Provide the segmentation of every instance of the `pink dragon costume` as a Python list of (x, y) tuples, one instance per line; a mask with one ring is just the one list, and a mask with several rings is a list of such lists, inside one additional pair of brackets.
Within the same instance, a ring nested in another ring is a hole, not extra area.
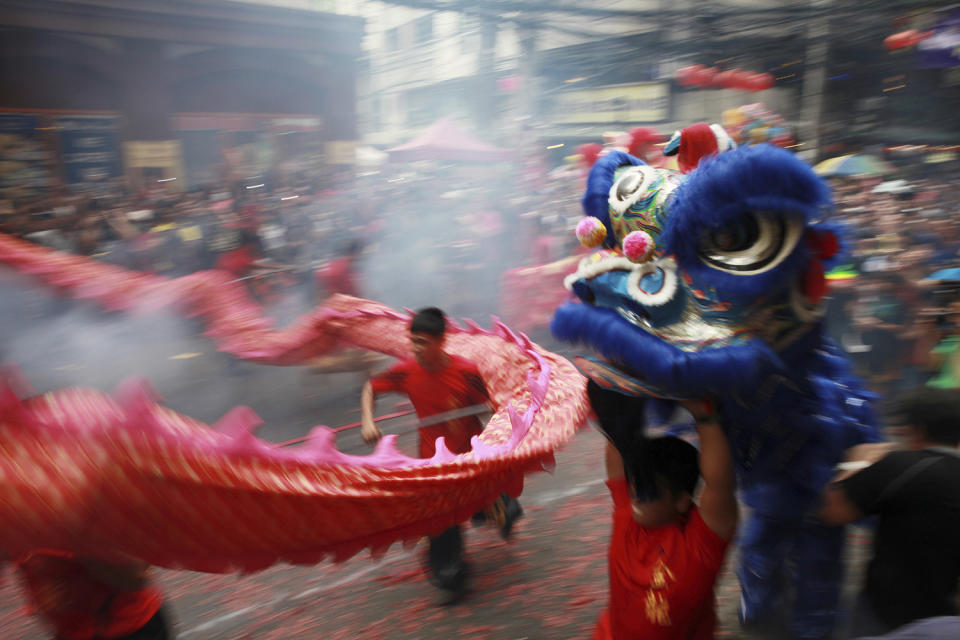
[[(473, 439), (471, 452), (454, 456), (439, 439), (432, 459), (412, 459), (398, 451), (395, 435), (384, 437), (370, 456), (354, 456), (337, 451), (332, 430), (316, 426), (306, 444), (282, 449), (253, 435), (260, 419), (248, 408), (238, 406), (211, 428), (159, 404), (146, 384), (131, 380), (112, 394), (76, 387), (26, 398), (8, 378), (0, 394), (0, 551), (12, 557), (37, 548), (61, 549), (94, 558), (120, 553), (160, 566), (210, 572), (255, 571), (280, 562), (311, 564), (328, 557), (341, 561), (366, 548), (379, 555), (395, 541), (413, 542), (423, 535), (435, 534), (489, 506), (503, 491), (518, 496), (526, 473), (551, 467), (554, 450), (568, 440), (587, 418), (583, 379), (571, 365), (496, 321), (490, 331), (471, 323), (449, 326), (447, 349), (476, 361), (497, 409), (483, 434)], [(343, 343), (395, 356), (409, 354), (408, 315), (365, 300), (338, 295), (285, 329), (274, 329), (238, 283), (222, 272), (200, 272), (174, 280), (138, 273), (45, 249), (7, 236), (0, 236), (0, 262), (34, 276), (76, 297), (91, 300), (113, 310), (175, 306), (206, 321), (207, 335), (234, 356), (274, 366), (300, 364)]]
[[(594, 403), (602, 428), (621, 449), (643, 432), (645, 410), (654, 404), (671, 411), (675, 398), (714, 396), (737, 463), (740, 492), (752, 515), (740, 532), (741, 617), (749, 622), (766, 616), (784, 595), (784, 571), (793, 566), (796, 596), (790, 630), (797, 638), (826, 638), (834, 627), (842, 575), (843, 530), (822, 525), (815, 516), (819, 495), (848, 447), (878, 438), (868, 395), (850, 372), (845, 356), (826, 336), (820, 320), (825, 290), (824, 266), (838, 252), (837, 229), (828, 223), (831, 201), (827, 187), (806, 164), (787, 151), (768, 145), (736, 148), (707, 158), (686, 175), (647, 166), (630, 155), (615, 150), (600, 158), (590, 173), (582, 203), (586, 215), (577, 230), (582, 243), (601, 248), (584, 259), (565, 283), (578, 299), (558, 309), (551, 326), (557, 338), (594, 347), (601, 357), (578, 357), (578, 366), (592, 381), (591, 399), (603, 397), (602, 406)], [(654, 480), (635, 473), (653, 494)]]

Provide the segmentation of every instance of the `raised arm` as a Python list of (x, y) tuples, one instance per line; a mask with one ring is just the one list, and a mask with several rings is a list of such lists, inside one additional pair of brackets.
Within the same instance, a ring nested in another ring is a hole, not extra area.
[(728, 440), (719, 421), (710, 404), (705, 401), (691, 401), (683, 405), (693, 414), (700, 442), (700, 471), (705, 485), (699, 501), (699, 512), (704, 522), (712, 531), (725, 540), (731, 539), (735, 533), (738, 517), (738, 506), (736, 498), (736, 482), (733, 462)]
[(607, 478), (608, 480), (615, 481), (624, 478), (624, 469), (621, 455), (614, 445), (609, 440), (606, 442), (605, 457), (605, 463)]
[(383, 435), (374, 420), (375, 393), (370, 382), (366, 381), (361, 393), (361, 435), (364, 441), (368, 444), (376, 443)]

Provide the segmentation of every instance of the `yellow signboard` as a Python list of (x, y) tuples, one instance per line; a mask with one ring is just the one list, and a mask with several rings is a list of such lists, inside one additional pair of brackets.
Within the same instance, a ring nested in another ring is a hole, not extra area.
[(669, 119), (669, 85), (665, 83), (648, 83), (644, 84), (622, 85), (563, 92), (557, 94), (554, 123), (648, 123), (661, 122)]
[(356, 161), (356, 141), (348, 140), (340, 140), (338, 141), (328, 141), (326, 144), (326, 164), (354, 164)]
[(128, 168), (179, 168), (181, 160), (181, 142), (177, 140), (162, 140), (158, 141), (135, 141), (127, 142), (125, 146), (125, 156)]
[[(124, 149), (124, 157), (126, 165), (128, 178), (136, 188), (142, 188), (148, 186), (155, 186), (153, 181), (159, 176), (158, 182), (166, 183), (166, 188), (178, 191), (184, 188), (181, 146), (180, 140), (160, 140), (156, 141), (131, 141), (126, 143)], [(153, 174), (148, 176), (148, 171)]]

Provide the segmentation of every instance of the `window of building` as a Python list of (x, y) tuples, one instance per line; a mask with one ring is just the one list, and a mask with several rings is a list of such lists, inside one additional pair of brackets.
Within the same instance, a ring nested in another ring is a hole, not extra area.
[(472, 32), (458, 34), (460, 54), (472, 54), (478, 52), (479, 48), (479, 34)]
[(433, 39), (433, 15), (430, 14), (417, 19), (415, 22), (415, 44), (425, 44), (429, 42)]
[(372, 131), (381, 131), (383, 120), (382, 113), (386, 106), (385, 102), (381, 100), (380, 95), (373, 95), (371, 99), (370, 108), (370, 127)]
[(459, 49), (461, 54), (468, 54), (477, 53), (479, 46), (479, 34), (477, 28), (477, 22), (473, 16), (460, 13), (458, 21), (457, 38), (459, 42)]
[(442, 100), (442, 94), (438, 94), (435, 90), (426, 88), (409, 90), (404, 93), (404, 98), (406, 122), (407, 127), (419, 127), (426, 126), (434, 122), (438, 116), (438, 106)]
[(395, 27), (386, 31), (385, 36), (385, 46), (388, 51), (393, 52), (399, 50), (399, 29)]

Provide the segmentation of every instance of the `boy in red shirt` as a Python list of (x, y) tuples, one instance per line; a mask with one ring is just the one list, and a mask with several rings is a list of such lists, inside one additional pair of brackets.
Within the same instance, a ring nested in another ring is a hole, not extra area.
[[(614, 501), (613, 531), (609, 550), (610, 604), (598, 621), (593, 640), (712, 640), (716, 624), (714, 587), (729, 543), (735, 532), (738, 514), (733, 463), (726, 436), (705, 402), (692, 401), (683, 405), (693, 414), (700, 441), (699, 463), (696, 447), (676, 437), (636, 439), (607, 431), (602, 396), (613, 393), (590, 381), (588, 391), (605, 433), (620, 447), (608, 442), (606, 452), (607, 483)], [(642, 474), (654, 481), (658, 495), (652, 499), (637, 498), (643, 490)], [(705, 480), (698, 504), (693, 503), (693, 494), (700, 475)], [(634, 410), (620, 415), (619, 422), (634, 419)], [(630, 399), (642, 405), (642, 399)]]
[[(471, 448), (471, 438), (483, 432), (484, 424), (477, 413), (430, 424), (432, 416), (479, 406), (490, 408), (490, 399), (476, 365), (471, 361), (444, 351), (446, 322), (442, 310), (432, 307), (418, 311), (411, 321), (410, 330), (413, 358), (403, 360), (365, 383), (361, 397), (362, 438), (369, 444), (376, 442), (382, 435), (373, 418), (375, 395), (386, 392), (399, 392), (408, 395), (421, 421), (426, 424), (419, 429), (419, 454), (421, 458), (431, 458), (435, 453), (436, 438), (444, 437), (447, 448), (454, 454), (468, 453)], [(462, 556), (463, 548), (461, 529), (456, 525), (430, 540), (428, 558), (431, 577), (434, 583), (446, 592), (445, 603), (452, 603), (464, 596), (467, 574), (467, 565)], [(503, 494), (494, 506), (503, 537), (508, 539), (514, 522), (522, 515), (522, 510), (515, 499)]]

